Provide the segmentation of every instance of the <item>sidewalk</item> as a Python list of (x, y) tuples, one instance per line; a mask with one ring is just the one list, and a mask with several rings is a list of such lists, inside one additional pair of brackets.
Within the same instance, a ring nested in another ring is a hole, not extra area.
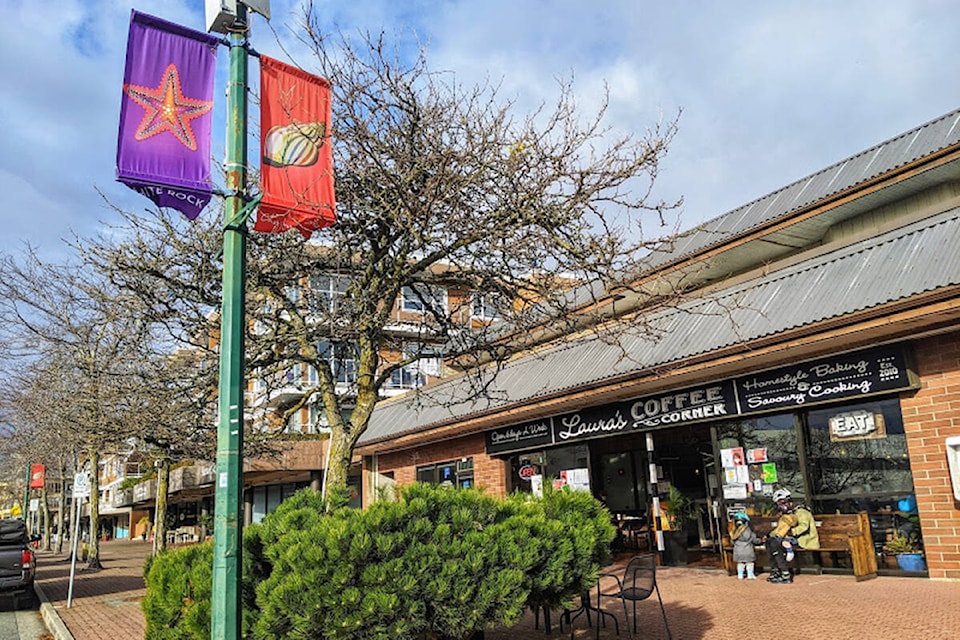
[(85, 563), (77, 561), (71, 608), (66, 608), (71, 565), (67, 556), (39, 551), (36, 583), (48, 603), (41, 603), (41, 611), (48, 628), (57, 640), (130, 640), (144, 637), (145, 620), (139, 603), (145, 592), (142, 570), (145, 558), (150, 554), (151, 544), (138, 539), (133, 541), (122, 540), (101, 543), (101, 560), (104, 570), (92, 572), (84, 572)]
[[(717, 570), (667, 567), (658, 569), (658, 580), (674, 640), (740, 640), (744, 637), (766, 636), (780, 640), (863, 640), (945, 640), (960, 637), (960, 582), (935, 582), (927, 579), (885, 577), (857, 583), (852, 576), (799, 575), (793, 585), (772, 585), (762, 580), (740, 581)], [(151, 545), (138, 541), (111, 541), (101, 545), (102, 571), (92, 573), (76, 572), (73, 607), (66, 609), (70, 565), (61, 557), (41, 552), (36, 581), (49, 599), (48, 612), (59, 617), (70, 635), (58, 635), (48, 622), (57, 640), (125, 640), (143, 637), (145, 624), (139, 601), (143, 594), (142, 565)], [(568, 626), (561, 635), (555, 612), (550, 636), (534, 628), (533, 615), (528, 613), (515, 628), (487, 631), (485, 640), (569, 638)], [(667, 638), (655, 596), (638, 604), (639, 636), (655, 640)], [(595, 637), (582, 616), (575, 623), (575, 637), (582, 640)], [(616, 638), (611, 622), (599, 637), (606, 639)], [(611, 600), (609, 610), (623, 620), (622, 610)], [(621, 638), (628, 637), (626, 629), (621, 628)]]

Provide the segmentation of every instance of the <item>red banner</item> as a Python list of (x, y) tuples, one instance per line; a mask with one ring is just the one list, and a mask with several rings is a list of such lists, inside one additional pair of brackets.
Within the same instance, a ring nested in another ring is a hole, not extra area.
[(32, 489), (44, 487), (45, 468), (43, 464), (32, 464), (30, 470), (30, 475), (29, 488)]
[(261, 189), (263, 196), (253, 230), (270, 233), (281, 233), (294, 228), (307, 238), (316, 230), (332, 225), (335, 220), (335, 202), (330, 131), (331, 115), (330, 85), (328, 81), (276, 60), (261, 55)]

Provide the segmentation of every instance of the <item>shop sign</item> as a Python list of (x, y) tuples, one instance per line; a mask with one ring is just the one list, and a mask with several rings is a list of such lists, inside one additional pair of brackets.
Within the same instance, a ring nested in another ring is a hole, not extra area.
[(553, 421), (554, 442), (558, 443), (602, 437), (635, 431), (645, 431), (658, 428), (723, 418), (736, 413), (735, 395), (730, 380), (719, 383), (652, 396), (617, 404), (597, 407), (555, 417)]
[(496, 429), (486, 432), (486, 450), (488, 454), (493, 454), (511, 451), (517, 451), (552, 444), (551, 419), (547, 418), (540, 420)]
[(632, 421), (632, 428), (644, 430), (660, 427), (691, 423), (705, 420), (720, 419), (736, 414), (736, 401), (731, 381), (724, 381), (705, 386), (644, 398), (629, 403), (629, 415)]
[(903, 351), (898, 346), (886, 346), (771, 370), (736, 379), (736, 387), (741, 413), (748, 414), (775, 409), (790, 408), (836, 400), (856, 398), (911, 387)]
[(528, 480), (533, 476), (538, 474), (538, 469), (535, 465), (531, 464), (524, 464), (518, 469), (518, 473), (519, 477), (523, 479)]
[(830, 438), (833, 442), (853, 440), (886, 438), (883, 414), (877, 414), (864, 410), (857, 410), (836, 414), (828, 419)]
[[(899, 345), (875, 348), (761, 372), (742, 377), (619, 403), (590, 408), (522, 424), (499, 428), (486, 432), (487, 454), (498, 454), (558, 444), (715, 420), (722, 420), (739, 415), (786, 409), (912, 388), (903, 351)], [(750, 451), (755, 457), (754, 463), (764, 462), (758, 456), (765, 456), (765, 451)], [(881, 436), (843, 436), (847, 438)], [(852, 428), (844, 422), (844, 429)]]

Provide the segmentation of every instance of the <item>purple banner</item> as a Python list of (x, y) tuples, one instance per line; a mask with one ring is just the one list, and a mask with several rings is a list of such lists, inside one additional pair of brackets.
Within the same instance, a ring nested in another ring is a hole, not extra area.
[(131, 16), (121, 108), (117, 160), (117, 179), (152, 200), (157, 206), (174, 208), (193, 220), (211, 199), (210, 149), (214, 78), (218, 38), (134, 11)]

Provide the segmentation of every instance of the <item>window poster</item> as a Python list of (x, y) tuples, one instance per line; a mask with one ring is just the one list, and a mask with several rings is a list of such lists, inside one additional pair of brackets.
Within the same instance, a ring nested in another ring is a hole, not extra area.
[(543, 496), (543, 476), (539, 474), (536, 474), (529, 477), (531, 485), (531, 491), (534, 496), (542, 498)]
[(763, 463), (768, 461), (767, 452), (767, 448), (755, 448), (753, 449), (748, 449), (746, 453), (747, 464)]
[(778, 477), (777, 468), (775, 463), (764, 463), (762, 466), (762, 472), (763, 474), (762, 479), (764, 483), (774, 484), (778, 481)]
[(744, 449), (740, 447), (733, 448), (721, 449), (720, 453), (721, 459), (721, 466), (724, 468), (729, 468), (741, 466), (745, 464)]
[(750, 482), (749, 471), (749, 467), (741, 465), (734, 468), (736, 481), (737, 483), (746, 484)]
[(728, 449), (721, 449), (720, 453), (721, 461), (721, 466), (725, 469), (732, 468), (733, 466), (732, 449), (726, 448)]
[(733, 468), (725, 468), (724, 471), (724, 484), (732, 484), (736, 483), (736, 470)]
[(747, 486), (743, 484), (726, 484), (723, 488), (723, 493), (724, 499), (730, 500), (731, 499), (747, 499)]
[(739, 447), (731, 449), (731, 454), (733, 466), (738, 467), (743, 466), (745, 463), (744, 451), (742, 447)]
[(589, 476), (589, 472), (587, 468), (577, 468), (560, 472), (561, 476), (565, 478), (565, 484), (574, 490), (590, 491)]

